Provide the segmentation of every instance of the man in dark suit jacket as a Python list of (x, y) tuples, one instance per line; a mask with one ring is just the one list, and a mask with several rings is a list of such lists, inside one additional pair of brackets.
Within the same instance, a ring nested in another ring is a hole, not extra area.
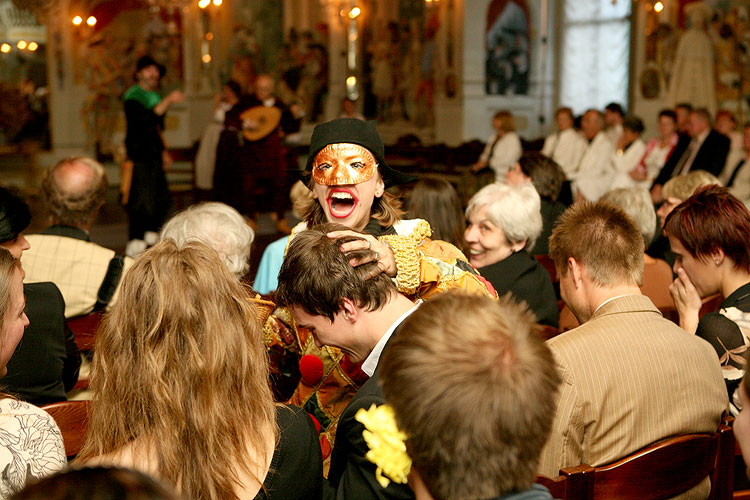
[(652, 192), (655, 198), (660, 199), (661, 186), (672, 177), (686, 173), (692, 170), (704, 170), (718, 177), (723, 169), (730, 147), (730, 142), (729, 138), (713, 129), (709, 112), (704, 107), (691, 111), (689, 125), (689, 136), (681, 135), (677, 145), (653, 183)]
[[(406, 485), (393, 483), (384, 488), (376, 481), (376, 467), (365, 456), (369, 449), (363, 437), (364, 425), (355, 419), (358, 409), (369, 409), (371, 405), (380, 405), (386, 402), (378, 382), (377, 371), (380, 356), (398, 325), (419, 306), (398, 292), (392, 280), (377, 268), (377, 258), (365, 243), (364, 235), (348, 231), (352, 235), (334, 239), (326, 237), (328, 232), (348, 229), (338, 224), (325, 224), (296, 234), (289, 247), (279, 275), (279, 285), (275, 296), (278, 305), (289, 307), (299, 327), (311, 331), (317, 345), (338, 348), (354, 363), (362, 362), (362, 370), (371, 377), (356, 393), (340, 417), (329, 472), (325, 498), (348, 499), (411, 499), (414, 495)], [(362, 264), (354, 267), (349, 263), (355, 259)]]
[(24, 293), (26, 301), (26, 313), (29, 319), (29, 326), (7, 365), (7, 375), (0, 380), (3, 389), (36, 406), (66, 400), (66, 393), (72, 389), (78, 379), (81, 357), (72, 332), (66, 325), (64, 316), (65, 304), (60, 291), (55, 284), (48, 282), (24, 283)]

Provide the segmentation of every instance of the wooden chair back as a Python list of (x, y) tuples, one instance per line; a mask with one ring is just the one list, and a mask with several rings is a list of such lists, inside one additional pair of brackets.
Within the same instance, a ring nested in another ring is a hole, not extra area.
[(535, 259), (542, 265), (549, 274), (553, 284), (558, 282), (559, 280), (557, 275), (554, 261), (547, 255), (534, 255)]
[(65, 448), (66, 456), (70, 459), (76, 456), (79, 452), (84, 442), (87, 431), (91, 401), (63, 401), (42, 406), (41, 408), (50, 414), (56, 422), (62, 434)]
[(728, 500), (732, 497), (734, 438), (731, 428), (723, 421), (715, 433), (680, 435), (663, 440), (646, 447), (612, 464), (595, 468), (593, 476), (593, 493), (590, 499), (622, 500), (636, 498), (643, 500), (654, 500), (671, 498), (696, 486), (708, 475), (711, 480), (711, 490), (708, 500)]
[(91, 313), (68, 319), (67, 324), (70, 329), (74, 333), (75, 341), (80, 351), (84, 352), (93, 350), (96, 338), (96, 333), (103, 317), (103, 312), (91, 312)]
[(562, 475), (552, 478), (542, 475), (537, 476), (536, 483), (543, 485), (548, 489), (554, 499), (565, 500), (574, 500), (591, 498), (593, 491), (594, 467), (583, 464), (575, 467), (566, 468), (560, 471)]
[(560, 476), (553, 478), (539, 475), (536, 482), (548, 488), (554, 498), (564, 500), (627, 500), (637, 498), (641, 500), (658, 500), (672, 498), (694, 487), (710, 476), (711, 486), (709, 500), (732, 500), (735, 447), (735, 441), (731, 427), (734, 418), (725, 415), (716, 432), (680, 435), (659, 441), (609, 465), (593, 467), (586, 464), (560, 469)]

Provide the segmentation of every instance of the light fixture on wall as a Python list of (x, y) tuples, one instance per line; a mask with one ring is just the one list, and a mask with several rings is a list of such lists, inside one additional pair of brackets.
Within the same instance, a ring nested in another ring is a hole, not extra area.
[(662, 12), (664, 8), (664, 5), (661, 1), (657, 1), (654, 5), (654, 11), (658, 13)]

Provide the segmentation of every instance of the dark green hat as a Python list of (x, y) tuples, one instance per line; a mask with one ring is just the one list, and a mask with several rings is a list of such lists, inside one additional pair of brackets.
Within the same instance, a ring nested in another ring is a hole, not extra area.
[(400, 172), (389, 167), (385, 161), (384, 144), (377, 131), (375, 121), (366, 121), (354, 118), (340, 118), (315, 126), (311, 139), (310, 150), (305, 170), (302, 174), (303, 182), (308, 183), (311, 175), (314, 158), (322, 149), (331, 144), (344, 143), (356, 144), (366, 148), (373, 154), (378, 165), (378, 169), (383, 180), (386, 188), (397, 185), (409, 183), (417, 179), (417, 176)]

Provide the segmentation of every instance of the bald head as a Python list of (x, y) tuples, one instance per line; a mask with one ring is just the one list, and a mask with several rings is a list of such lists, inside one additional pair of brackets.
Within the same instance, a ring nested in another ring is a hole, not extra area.
[(71, 195), (79, 195), (90, 189), (93, 185), (98, 176), (93, 168), (79, 160), (75, 160), (60, 164), (52, 169), (53, 180), (60, 190)]
[(592, 140), (602, 129), (604, 125), (604, 119), (602, 114), (600, 111), (593, 109), (589, 109), (584, 113), (581, 123), (582, 132), (587, 139)]
[(81, 157), (75, 157), (63, 160), (47, 171), (42, 184), (44, 197), (51, 214), (51, 223), (76, 227), (87, 231), (94, 219), (98, 210), (104, 203), (107, 187), (107, 178), (103, 167), (97, 162), (89, 158)]
[(256, 95), (258, 99), (263, 100), (271, 98), (273, 96), (275, 83), (274, 79), (270, 76), (266, 74), (261, 74), (256, 78), (255, 85)]

